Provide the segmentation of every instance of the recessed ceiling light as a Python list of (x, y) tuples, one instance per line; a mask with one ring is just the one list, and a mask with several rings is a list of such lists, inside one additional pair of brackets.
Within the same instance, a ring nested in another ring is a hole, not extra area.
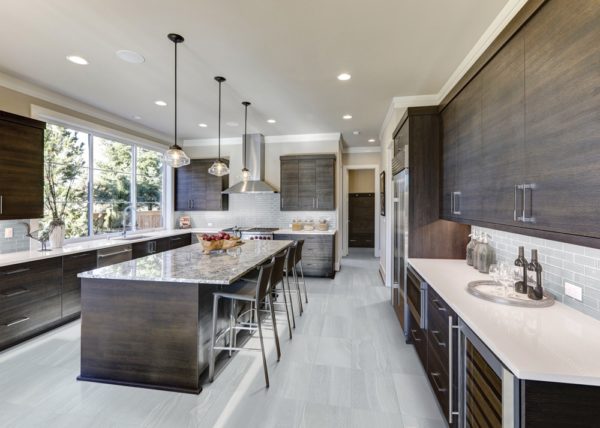
[(132, 119), (137, 120), (141, 120), (142, 118), (142, 117), (138, 115), (134, 115), (133, 114)]
[(267, 122), (271, 124), (277, 123), (276, 122), (276, 120), (274, 119), (268, 119)]
[(226, 122), (226, 125), (231, 127), (235, 127), (239, 126), (239, 123), (232, 121), (228, 121), (230, 122)]
[(343, 117), (344, 120), (348, 120), (352, 119), (352, 115), (348, 114), (345, 114)]
[(353, 131), (353, 135), (359, 135), (360, 133), (360, 131), (356, 130), (357, 131)]
[(343, 73), (337, 76), (338, 81), (339, 80), (342, 81), (346, 81), (351, 79), (351, 75), (347, 73)]
[(145, 58), (140, 54), (134, 51), (128, 50), (117, 50), (116, 53), (117, 57), (126, 62), (136, 64), (140, 64), (145, 62)]
[(70, 55), (66, 57), (66, 59), (73, 63), (80, 65), (87, 65), (89, 64), (87, 60), (79, 56), (74, 55)]
[(373, 139), (369, 139), (368, 141), (369, 143), (373, 143), (377, 140)]
[(207, 126), (207, 124), (203, 123), (199, 123), (198, 126), (204, 128), (208, 127)]
[(157, 100), (156, 102), (155, 100), (155, 104), (158, 106), (162, 106), (161, 107), (167, 106), (167, 103), (166, 102), (161, 100)]

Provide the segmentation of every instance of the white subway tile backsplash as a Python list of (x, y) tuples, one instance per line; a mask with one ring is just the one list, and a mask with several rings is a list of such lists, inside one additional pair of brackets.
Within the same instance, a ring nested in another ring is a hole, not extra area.
[[(545, 286), (549, 292), (553, 293), (558, 300), (595, 318), (600, 319), (600, 250), (548, 240), (530, 237), (512, 233), (474, 226), (473, 231), (484, 232), (492, 236), (491, 245), (495, 248), (497, 260), (512, 264), (517, 255), (519, 245), (525, 247), (526, 259), (530, 259), (531, 249), (538, 249), (539, 258), (543, 268), (543, 278)], [(576, 301), (564, 295), (564, 283), (565, 279), (583, 288), (583, 302)]]

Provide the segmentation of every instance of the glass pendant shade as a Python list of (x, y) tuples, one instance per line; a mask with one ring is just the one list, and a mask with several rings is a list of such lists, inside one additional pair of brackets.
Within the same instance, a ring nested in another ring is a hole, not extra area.
[(228, 175), (230, 171), (229, 172), (229, 168), (226, 163), (225, 163), (220, 159), (219, 159), (214, 161), (214, 162), (211, 166), (208, 171), (211, 175), (220, 176)]
[(251, 174), (249, 170), (247, 168), (243, 168), (242, 170), (242, 174), (241, 175), (242, 181), (246, 182), (251, 179)]
[(177, 145), (172, 145), (164, 154), (164, 159), (165, 163), (175, 168), (185, 166), (190, 164), (190, 159), (182, 149), (182, 148)]

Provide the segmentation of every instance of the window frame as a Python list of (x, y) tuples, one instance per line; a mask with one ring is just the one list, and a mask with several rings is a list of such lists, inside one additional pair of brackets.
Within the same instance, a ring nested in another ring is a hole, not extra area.
[(82, 237), (67, 238), (65, 242), (74, 243), (102, 239), (108, 239), (119, 236), (122, 232), (94, 233), (93, 222), (93, 210), (94, 198), (93, 194), (94, 184), (94, 137), (130, 146), (132, 152), (130, 184), (130, 204), (133, 208), (131, 222), (131, 228), (129, 232), (134, 233), (142, 231), (151, 232), (166, 230), (167, 219), (166, 212), (167, 206), (166, 202), (168, 198), (167, 191), (167, 169), (163, 161), (161, 168), (161, 198), (160, 202), (161, 218), (161, 226), (157, 228), (143, 229), (137, 229), (137, 149), (140, 148), (159, 153), (162, 159), (162, 154), (165, 149), (162, 145), (117, 131), (89, 122), (48, 110), (44, 108), (32, 105), (32, 117), (45, 121), (50, 125), (60, 126), (76, 132), (82, 132), (88, 135), (87, 145), (88, 153), (88, 192), (87, 196), (88, 210), (88, 236)]

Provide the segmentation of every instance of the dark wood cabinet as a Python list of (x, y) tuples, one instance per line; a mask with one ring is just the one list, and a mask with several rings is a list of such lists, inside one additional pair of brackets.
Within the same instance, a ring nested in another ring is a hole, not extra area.
[[(176, 211), (224, 211), (228, 210), (228, 195), (221, 192), (229, 187), (229, 176), (218, 177), (208, 173), (208, 170), (214, 161), (213, 159), (192, 159), (190, 164), (175, 170), (175, 207)], [(223, 161), (228, 164), (228, 160)]]
[(302, 254), (303, 270), (305, 276), (316, 277), (326, 277), (333, 278), (335, 275), (335, 250), (336, 234), (316, 234), (275, 234), (273, 239), (282, 240), (290, 240), (295, 241), (300, 240), (304, 240), (303, 250)]
[[(443, 109), (443, 200), (440, 212), (442, 218), (577, 244), (600, 248), (600, 228), (596, 225), (600, 212), (600, 170), (594, 166), (600, 162), (600, 102), (598, 62), (600, 55), (600, 10), (595, 0), (583, 0), (575, 9), (567, 2), (553, 0), (536, 5), (537, 11), (512, 36)], [(453, 190), (460, 193), (452, 199)]]
[(159, 239), (151, 240), (132, 244), (132, 258), (134, 259), (147, 256), (149, 255), (166, 251), (170, 249), (170, 238), (161, 238)]
[(191, 237), (191, 233), (185, 233), (187, 234), (183, 234), (174, 236), (168, 238), (169, 242), (169, 248), (170, 250), (180, 248), (189, 245), (191, 245), (192, 242)]
[(295, 156), (281, 156), (280, 209), (283, 211), (330, 211), (335, 210), (335, 193), (336, 155), (299, 155)]
[(374, 193), (350, 193), (348, 205), (348, 219), (349, 223), (348, 238), (348, 243), (349, 247), (355, 247), (374, 248), (374, 236), (375, 232), (374, 223), (375, 197)]
[(61, 293), (62, 303), (62, 318), (69, 317), (79, 314), (81, 310), (81, 279), (77, 277), (79, 273), (95, 269), (97, 266), (97, 251), (90, 251), (66, 256), (62, 257), (62, 289)]
[(43, 217), (43, 173), (44, 169), (43, 152), (45, 123), (31, 119), (0, 111), (0, 220), (39, 218)]

